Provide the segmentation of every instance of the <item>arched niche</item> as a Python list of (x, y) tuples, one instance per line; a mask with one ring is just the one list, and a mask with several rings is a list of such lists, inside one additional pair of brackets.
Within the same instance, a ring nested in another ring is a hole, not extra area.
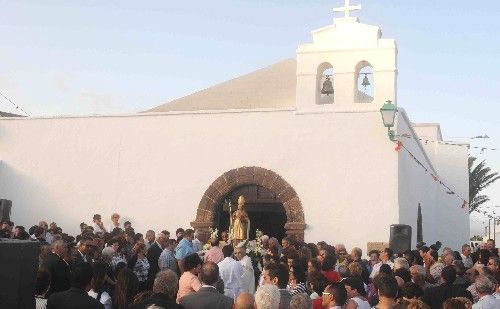
[(200, 201), (197, 211), (195, 220), (190, 223), (192, 227), (199, 230), (200, 236), (204, 240), (208, 239), (209, 235), (209, 228), (215, 226), (216, 222), (216, 215), (218, 207), (231, 192), (237, 188), (246, 185), (255, 185), (263, 187), (273, 192), (282, 204), (286, 214), (286, 222), (284, 226), (287, 235), (294, 236), (300, 240), (304, 239), (305, 222), (304, 213), (301, 201), (296, 192), (291, 185), (275, 172), (261, 167), (240, 167), (226, 172), (217, 178), (208, 187)]
[(322, 93), (322, 91), (326, 81), (329, 80), (332, 85), (335, 91), (335, 79), (333, 67), (330, 63), (324, 62), (318, 66), (317, 70), (316, 87), (316, 104), (334, 104), (334, 93), (328, 94)]
[(367, 61), (361, 61), (356, 65), (355, 70), (355, 79), (356, 85), (355, 89), (354, 98), (356, 103), (372, 103), (374, 99), (374, 92), (375, 82), (372, 65)]

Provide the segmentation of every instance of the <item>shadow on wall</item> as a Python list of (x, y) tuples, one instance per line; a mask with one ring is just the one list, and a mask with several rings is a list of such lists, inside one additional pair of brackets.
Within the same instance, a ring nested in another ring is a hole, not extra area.
[(17, 225), (23, 225), (27, 230), (33, 225), (38, 224), (39, 221), (44, 220), (49, 223), (54, 221), (65, 231), (69, 232), (74, 231), (80, 222), (78, 222), (67, 214), (71, 211), (58, 204), (56, 199), (42, 183), (38, 182), (29, 175), (22, 171), (3, 161), (0, 161), (0, 198), (10, 199), (12, 203), (11, 220)]

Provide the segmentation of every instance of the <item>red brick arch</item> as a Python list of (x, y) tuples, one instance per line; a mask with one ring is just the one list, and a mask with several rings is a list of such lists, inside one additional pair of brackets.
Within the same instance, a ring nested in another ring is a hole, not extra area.
[(216, 224), (215, 219), (217, 208), (223, 200), (230, 192), (239, 187), (245, 185), (258, 185), (274, 192), (283, 205), (286, 213), (287, 220), (285, 227), (287, 235), (293, 235), (302, 241), (304, 238), (304, 230), (306, 226), (302, 204), (297, 194), (290, 184), (273, 171), (259, 167), (242, 167), (226, 172), (215, 180), (208, 188), (205, 192), (198, 206), (195, 220), (191, 224), (192, 227), (198, 229), (202, 238), (206, 239), (208, 236), (208, 229)]

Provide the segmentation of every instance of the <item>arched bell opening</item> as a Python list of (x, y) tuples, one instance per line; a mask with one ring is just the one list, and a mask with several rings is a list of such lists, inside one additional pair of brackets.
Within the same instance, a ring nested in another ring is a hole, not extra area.
[(372, 103), (374, 99), (374, 82), (375, 84), (374, 78), (373, 69), (370, 63), (366, 61), (362, 61), (357, 64), (355, 69), (356, 75), (356, 80), (357, 86), (355, 92), (355, 103)]
[(316, 99), (317, 104), (330, 104), (334, 103), (335, 84), (334, 81), (335, 79), (333, 67), (330, 63), (326, 63), (319, 64), (317, 71), (317, 85), (316, 89), (317, 89), (316, 93), (317, 101)]

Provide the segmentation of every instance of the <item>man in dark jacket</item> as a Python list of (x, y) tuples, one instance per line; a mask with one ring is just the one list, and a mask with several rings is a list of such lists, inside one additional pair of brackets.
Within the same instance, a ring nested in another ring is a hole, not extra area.
[(472, 301), (473, 299), (471, 293), (465, 289), (465, 287), (461, 285), (452, 285), (456, 279), (456, 271), (454, 266), (447, 266), (443, 268), (441, 274), (441, 278), (442, 284), (436, 287), (431, 287), (426, 289), (423, 296), (422, 300), (426, 303), (433, 309), (440, 309), (444, 301), (450, 298), (457, 297), (465, 297)]
[(67, 247), (66, 243), (62, 240), (57, 240), (52, 243), (52, 251), (42, 263), (42, 268), (46, 269), (50, 273), (51, 281), (50, 287), (47, 295), (51, 295), (52, 293), (65, 291), (70, 288), (70, 270), (69, 266), (62, 258), (67, 252)]
[(214, 308), (225, 309), (230, 309), (233, 305), (233, 299), (218, 292), (215, 287), (216, 284), (219, 279), (219, 269), (216, 263), (210, 262), (205, 262), (202, 266), (199, 276), (203, 284), (201, 288), (196, 292), (185, 296), (180, 299), (180, 304), (187, 309), (210, 309)]
[(154, 281), (153, 290), (153, 295), (145, 301), (135, 304), (129, 306), (129, 309), (145, 309), (153, 305), (164, 308), (168, 309), (172, 308), (175, 309), (179, 309), (184, 308), (174, 302), (178, 287), (178, 277), (172, 270), (167, 269), (158, 273)]
[(155, 277), (159, 270), (158, 260), (167, 242), (166, 236), (160, 233), (155, 242), (151, 245), (146, 254), (147, 259), (150, 266), (148, 273), (148, 288), (152, 288)]
[(87, 294), (87, 291), (90, 290), (90, 285), (93, 274), (92, 268), (89, 263), (82, 263), (75, 266), (71, 274), (71, 287), (69, 290), (52, 294), (48, 299), (46, 309), (62, 309), (66, 308), (79, 309), (104, 309), (103, 305), (98, 301)]

